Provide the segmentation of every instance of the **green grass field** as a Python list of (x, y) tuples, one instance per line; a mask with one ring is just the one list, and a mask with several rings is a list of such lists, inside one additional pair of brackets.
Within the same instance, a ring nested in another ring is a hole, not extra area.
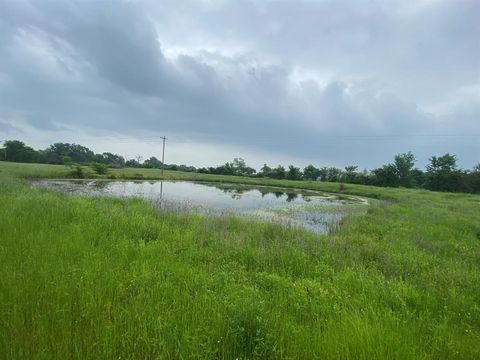
[[(69, 177), (69, 171), (65, 166), (0, 163), (0, 358), (13, 359), (309, 359), (480, 359), (480, 196), (400, 189), (378, 188), (347, 184), (344, 193), (381, 198), (364, 216), (348, 218), (340, 230), (327, 236), (229, 217), (211, 218), (157, 212), (147, 203), (136, 199), (124, 200), (102, 197), (74, 197), (29, 187), (23, 179), (30, 177)], [(329, 183), (282, 181), (169, 172), (163, 177), (172, 179), (253, 183), (338, 192), (340, 185)], [(112, 171), (107, 177), (123, 178), (142, 177), (152, 179), (161, 177), (159, 170), (122, 169)]]

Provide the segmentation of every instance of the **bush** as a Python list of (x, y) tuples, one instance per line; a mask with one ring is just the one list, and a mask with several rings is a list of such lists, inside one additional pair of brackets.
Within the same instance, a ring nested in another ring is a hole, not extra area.
[(73, 165), (72, 158), (69, 156), (64, 156), (62, 159), (64, 165), (70, 167)]
[(83, 179), (85, 176), (83, 169), (81, 165), (76, 164), (72, 166), (73, 170), (72, 169), (71, 175), (76, 178)]
[(90, 166), (94, 171), (96, 173), (100, 175), (102, 175), (107, 174), (108, 170), (108, 168), (105, 164), (99, 163), (94, 163), (90, 164)]
[(132, 179), (137, 180), (142, 180), (144, 179), (144, 175), (141, 173), (135, 173), (134, 175), (133, 173)]

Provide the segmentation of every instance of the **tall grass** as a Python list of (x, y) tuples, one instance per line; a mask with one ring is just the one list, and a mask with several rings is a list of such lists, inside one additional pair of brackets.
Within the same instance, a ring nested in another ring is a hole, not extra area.
[[(26, 186), (9, 172), (1, 170), (0, 180), (0, 358), (11, 359), (131, 359), (210, 359), (214, 358), (303, 359), (478, 359), (480, 355), (480, 196), (382, 189), (382, 196), (392, 198), (394, 202), (373, 207), (366, 215), (350, 218), (337, 233), (327, 236), (229, 217), (210, 217), (164, 213), (139, 200), (105, 198), (72, 197)], [(23, 169), (22, 177), (28, 175), (28, 169)]]

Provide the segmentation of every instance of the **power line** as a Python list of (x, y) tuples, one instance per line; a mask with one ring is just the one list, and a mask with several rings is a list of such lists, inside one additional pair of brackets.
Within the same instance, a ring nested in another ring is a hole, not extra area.
[(333, 134), (325, 135), (319, 134), (318, 137), (325, 137), (348, 138), (381, 138), (404, 137), (480, 137), (480, 134), (392, 134), (370, 135), (364, 135), (366, 134), (358, 135), (339, 135)]

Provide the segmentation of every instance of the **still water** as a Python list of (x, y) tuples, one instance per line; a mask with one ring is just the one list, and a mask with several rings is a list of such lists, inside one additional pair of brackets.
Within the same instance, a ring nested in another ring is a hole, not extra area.
[(115, 181), (93, 180), (41, 180), (32, 182), (33, 186), (46, 188), (74, 195), (130, 197), (137, 197), (145, 199), (161, 210), (165, 211), (186, 212), (198, 212), (203, 214), (216, 215), (234, 214), (258, 220), (277, 223), (290, 227), (302, 227), (318, 233), (325, 233), (337, 227), (341, 220), (348, 214), (366, 211), (368, 206), (368, 201), (362, 198), (350, 196), (340, 196), (312, 191), (287, 189), (283, 188), (230, 184), (205, 183), (181, 181)]

